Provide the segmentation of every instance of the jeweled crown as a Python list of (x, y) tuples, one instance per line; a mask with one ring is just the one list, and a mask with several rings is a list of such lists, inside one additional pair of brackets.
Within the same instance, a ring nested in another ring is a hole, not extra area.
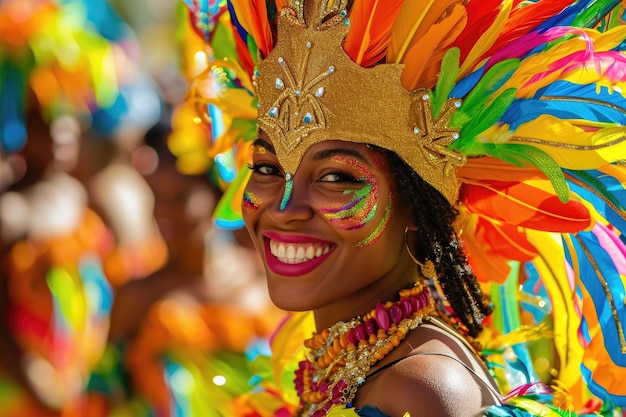
[(340, 140), (374, 145), (394, 151), (452, 204), (456, 203), (460, 186), (455, 170), (466, 162), (463, 155), (446, 147), (458, 137), (459, 129), (447, 127), (449, 119), (460, 104), (460, 100), (448, 99), (437, 117), (433, 117), (430, 102), (430, 91), (425, 89), (409, 91), (400, 84), (402, 64), (380, 64), (370, 68), (364, 68), (354, 62), (344, 51), (342, 43), (349, 30), (349, 22), (345, 8), (346, 1), (334, 2), (331, 8), (326, 1), (305, 8), (300, 0), (283, 10), (278, 20), (278, 40), (270, 54), (259, 62), (256, 80), (259, 108), (258, 126), (269, 135), (274, 143), (278, 159), (287, 173), (295, 174), (305, 152), (311, 145), (328, 140)]

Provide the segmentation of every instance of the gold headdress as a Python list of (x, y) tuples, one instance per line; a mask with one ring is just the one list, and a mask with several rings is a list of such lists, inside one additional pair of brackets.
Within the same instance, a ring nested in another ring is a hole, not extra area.
[[(295, 174), (303, 154), (313, 144), (332, 139), (372, 144), (394, 151), (459, 210), (458, 226), (474, 272), (482, 282), (510, 283), (493, 292), (497, 314), (508, 315), (502, 323), (520, 323), (517, 276), (535, 279), (552, 309), (555, 351), (559, 357), (558, 377), (569, 390), (585, 386), (596, 396), (619, 405), (626, 405), (626, 389), (620, 382), (626, 368), (626, 307), (624, 299), (626, 207), (626, 96), (626, 33), (620, 1), (541, 0), (529, 2), (510, 0), (379, 0), (239, 0), (210, 2), (185, 0), (190, 8), (193, 25), (209, 46), (205, 77), (219, 70), (226, 75), (220, 89), (191, 88), (188, 100), (205, 114), (199, 116), (213, 125), (228, 118), (228, 126), (212, 138), (210, 147), (248, 149), (241, 145), (256, 138), (248, 125), (252, 120), (271, 137), (279, 159), (287, 174)], [(257, 99), (257, 116), (246, 120), (227, 109), (245, 95)], [(245, 172), (226, 195), (232, 209), (240, 205)], [(225, 110), (221, 118), (211, 111), (216, 107)], [(580, 395), (575, 406), (582, 406), (586, 395)]]
[(278, 20), (278, 41), (271, 53), (259, 63), (256, 80), (259, 99), (258, 125), (273, 139), (278, 159), (287, 173), (294, 175), (304, 153), (313, 144), (332, 139), (375, 145), (395, 151), (423, 178), (439, 191), (452, 203), (456, 201), (460, 184), (456, 176), (456, 168), (466, 161), (461, 153), (447, 149), (448, 145), (459, 137), (459, 129), (447, 127), (448, 122), (453, 113), (461, 104), (460, 100), (449, 99), (436, 117), (432, 114), (430, 90), (407, 91), (400, 83), (402, 64), (378, 65), (372, 68), (364, 68), (354, 62), (341, 46), (350, 28), (345, 9), (347, 1), (343, 0), (330, 6), (326, 1), (309, 8), (307, 16), (301, 1), (294, 9), (284, 8)]

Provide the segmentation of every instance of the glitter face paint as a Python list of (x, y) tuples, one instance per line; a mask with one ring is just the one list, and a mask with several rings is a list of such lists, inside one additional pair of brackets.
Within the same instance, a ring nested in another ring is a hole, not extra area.
[(285, 176), (286, 180), (284, 192), (282, 199), (280, 203), (280, 210), (283, 211), (285, 210), (291, 198), (293, 187), (293, 178), (291, 174), (287, 173)]
[(386, 228), (391, 212), (392, 195), (393, 194), (389, 193), (388, 198), (388, 203), (386, 207), (384, 217), (378, 225), (376, 229), (366, 238), (361, 241), (354, 246), (356, 247), (363, 247), (375, 243), (380, 237), (383, 232)]
[(242, 209), (246, 214), (250, 213), (257, 210), (261, 205), (263, 203), (262, 200), (251, 192), (245, 191), (243, 196)]
[[(363, 227), (373, 219), (378, 209), (379, 185), (378, 180), (376, 176), (367, 165), (353, 158), (340, 155), (332, 157), (332, 161), (341, 163), (347, 165), (356, 170), (359, 174), (359, 178), (365, 185), (359, 189), (353, 190), (346, 190), (343, 194), (353, 194), (352, 198), (347, 204), (338, 206), (318, 209), (333, 224), (342, 230), (357, 230)], [(372, 234), (355, 245), (357, 247), (366, 246), (375, 242), (385, 229), (391, 209), (391, 195), (389, 195), (389, 201), (383, 218)]]

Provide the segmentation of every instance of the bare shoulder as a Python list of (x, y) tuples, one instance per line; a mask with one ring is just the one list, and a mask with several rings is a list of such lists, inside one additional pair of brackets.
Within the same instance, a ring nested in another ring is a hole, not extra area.
[(373, 389), (368, 397), (370, 401), (391, 417), (402, 416), (407, 412), (413, 417), (428, 416), (476, 416), (482, 407), (481, 390), (467, 370), (460, 363), (446, 356), (430, 355), (416, 355), (407, 358), (379, 375)]
[(424, 328), (408, 341), (404, 349), (405, 355), (397, 358), (392, 364), (371, 378), (359, 390), (359, 403), (374, 405), (391, 417), (400, 417), (408, 412), (411, 417), (429, 416), (470, 417), (479, 415), (482, 409), (499, 401), (487, 385), (492, 383), (487, 372), (482, 370), (477, 360), (468, 350), (445, 334), (431, 328)]

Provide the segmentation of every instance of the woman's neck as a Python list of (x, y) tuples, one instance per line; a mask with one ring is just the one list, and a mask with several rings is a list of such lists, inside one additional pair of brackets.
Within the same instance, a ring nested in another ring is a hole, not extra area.
[(348, 297), (327, 306), (314, 310), (315, 323), (318, 331), (329, 327), (341, 321), (348, 321), (369, 311), (375, 306), (377, 302), (397, 301), (399, 297), (398, 292), (403, 289), (410, 287), (421, 279), (414, 264), (411, 263), (400, 270), (403, 272), (388, 275), (374, 282)]

